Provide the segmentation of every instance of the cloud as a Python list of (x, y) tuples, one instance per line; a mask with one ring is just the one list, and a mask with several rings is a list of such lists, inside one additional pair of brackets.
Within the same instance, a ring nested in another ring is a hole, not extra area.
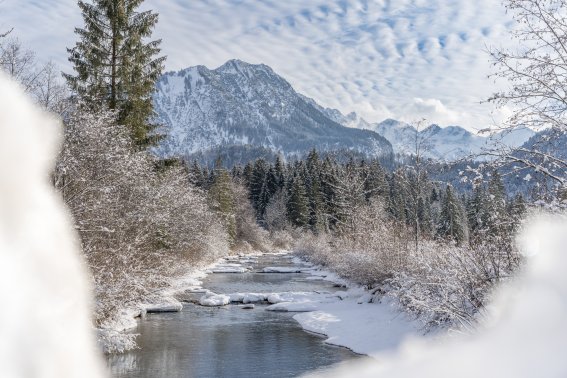
[[(337, 108), (344, 112), (358, 111), (370, 121), (380, 121), (386, 113), (398, 119), (408, 118), (408, 103), (413, 104), (414, 98), (435, 99), (461, 119), (448, 118), (443, 112), (431, 112), (431, 121), (442, 124), (457, 123), (472, 129), (485, 127), (492, 122), (490, 105), (480, 105), (496, 88), (486, 77), (490, 70), (485, 45), (503, 45), (507, 38), (509, 20), (499, 2), (488, 0), (471, 1), (467, 0), (374, 0), (312, 0), (308, 2), (296, 0), (285, 1), (273, 0), (147, 0), (143, 6), (160, 12), (160, 21), (154, 34), (163, 39), (163, 52), (168, 56), (167, 70), (176, 70), (200, 63), (214, 69), (232, 57), (255, 63), (266, 63), (283, 76), (300, 92), (315, 99), (323, 105)], [(5, 0), (0, 6), (5, 25), (13, 25), (17, 34), (42, 56), (54, 58), (68, 70), (65, 49), (74, 43), (73, 27), (82, 25), (78, 9), (66, 0), (24, 1)]]

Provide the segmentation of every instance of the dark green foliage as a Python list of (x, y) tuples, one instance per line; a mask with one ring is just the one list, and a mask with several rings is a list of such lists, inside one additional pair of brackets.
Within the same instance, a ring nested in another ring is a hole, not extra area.
[(260, 159), (255, 162), (253, 166), (249, 183), (250, 198), (256, 213), (257, 220), (261, 222), (266, 207), (270, 198), (269, 193), (267, 176), (269, 169), (268, 163), (264, 159)]
[(289, 196), (288, 206), (288, 215), (289, 219), (294, 226), (302, 228), (308, 225), (310, 216), (308, 198), (305, 189), (305, 184), (300, 175), (296, 175), (292, 180)]
[(463, 207), (459, 198), (450, 185), (447, 185), (444, 197), (443, 196), (442, 207), (440, 217), (440, 222), (438, 226), (437, 232), (440, 237), (453, 240), (459, 245), (462, 245), (468, 242), (469, 235), (468, 230), (467, 220), (465, 216)]
[[(468, 198), (450, 185), (440, 188), (440, 183), (431, 182), (424, 169), (418, 177), (415, 169), (410, 166), (401, 168), (392, 173), (387, 172), (377, 160), (371, 161), (359, 160), (352, 157), (345, 159), (328, 154), (322, 159), (317, 151), (311, 150), (304, 161), (283, 162), (282, 157), (276, 157), (273, 164), (261, 158), (243, 167), (238, 165), (232, 168), (232, 179), (246, 187), (259, 224), (269, 229), (274, 222), (310, 230), (315, 233), (329, 232), (348, 235), (354, 230), (358, 211), (376, 200), (382, 203), (400, 231), (405, 230), (415, 236), (417, 249), (419, 240), (435, 238), (450, 240), (460, 245), (482, 243), (502, 244), (501, 250), (508, 249), (517, 226), (525, 213), (526, 205), (522, 195), (508, 201), (500, 175), (494, 172), (488, 185), (478, 185)], [(194, 184), (205, 189), (216, 187), (216, 172), (223, 163), (217, 160), (217, 168), (212, 175), (194, 163), (188, 168)], [(288, 219), (275, 219), (273, 213), (266, 217), (266, 209), (273, 201), (282, 203), (281, 207), (286, 209), (280, 214)]]
[(68, 50), (75, 74), (63, 74), (70, 87), (80, 99), (90, 110), (97, 111), (106, 108), (116, 111), (119, 123), (128, 127), (134, 140), (138, 146), (147, 146), (155, 143), (158, 138), (152, 132), (156, 126), (151, 121), (153, 114), (152, 94), (157, 80), (160, 76), (164, 65), (165, 57), (158, 57), (161, 40), (145, 41), (150, 37), (159, 17), (151, 11), (138, 11), (144, 0), (93, 0), (93, 2), (78, 1), (78, 5), (83, 15), (84, 27), (74, 29), (79, 38), (75, 46)]
[(212, 183), (208, 191), (211, 207), (220, 217), (222, 219), (229, 237), (230, 244), (233, 245), (236, 240), (236, 231), (235, 210), (234, 195), (232, 189), (232, 185), (231, 178), (228, 172), (219, 165), (214, 170)]

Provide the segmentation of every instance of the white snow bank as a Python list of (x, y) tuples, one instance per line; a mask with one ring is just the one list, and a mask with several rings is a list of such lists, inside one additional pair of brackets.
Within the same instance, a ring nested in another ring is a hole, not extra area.
[[(327, 371), (315, 376), (336, 377), (436, 377), (459, 377), (468, 378), (488, 376), (495, 377), (567, 377), (567, 361), (564, 356), (567, 346), (567, 278), (565, 271), (567, 264), (567, 255), (564, 250), (567, 245), (567, 221), (563, 218), (545, 217), (533, 222), (520, 237), (527, 259), (527, 266), (517, 283), (499, 288), (492, 305), (488, 308), (490, 315), (475, 335), (469, 336), (464, 335), (443, 340), (408, 340), (396, 354), (381, 354), (379, 363), (350, 364), (333, 372)], [(312, 314), (302, 314), (295, 317), (300, 319)], [(316, 322), (318, 327), (325, 328), (322, 322)], [(327, 328), (332, 328), (329, 320)]]
[(227, 295), (222, 294), (218, 294), (211, 292), (209, 292), (202, 296), (199, 301), (199, 304), (203, 306), (209, 306), (211, 307), (222, 306), (226, 305), (230, 303), (230, 297)]
[(395, 348), (408, 336), (418, 336), (421, 325), (399, 312), (392, 304), (385, 302), (381, 303), (359, 304), (358, 292), (356, 294), (343, 300), (327, 303), (318, 303), (316, 311), (308, 313), (295, 315), (294, 317), (306, 331), (327, 335), (326, 343), (347, 347), (357, 353), (374, 356), (378, 352)]
[(230, 302), (241, 303), (245, 304), (250, 303), (254, 303), (258, 302), (267, 301), (267, 297), (271, 294), (265, 293), (232, 293), (234, 294), (229, 294)]
[(266, 308), (267, 311), (286, 312), (307, 312), (314, 311), (318, 310), (319, 306), (318, 302), (310, 301), (304, 301), (300, 302), (282, 302), (271, 305)]
[(317, 301), (327, 302), (333, 300), (333, 294), (326, 293), (308, 292), (284, 292), (280, 293), (273, 293), (268, 296), (267, 299), (269, 303), (274, 304), (284, 302), (294, 302)]
[(309, 272), (313, 270), (313, 268), (309, 268), (297, 267), (293, 266), (291, 267), (267, 267), (263, 268), (261, 272), (266, 273), (298, 273)]
[(243, 264), (237, 263), (220, 263), (208, 270), (207, 272), (218, 273), (244, 273), (249, 271), (249, 268), (242, 265)]
[(182, 303), (172, 298), (168, 298), (167, 300), (164, 300), (157, 303), (146, 304), (142, 304), (141, 307), (144, 312), (149, 313), (173, 312), (177, 312), (181, 311), (183, 307)]
[(104, 323), (101, 328), (107, 330), (112, 330), (116, 332), (121, 332), (129, 330), (135, 328), (137, 324), (136, 318), (140, 317), (144, 311), (140, 308), (125, 308), (120, 310), (117, 317)]

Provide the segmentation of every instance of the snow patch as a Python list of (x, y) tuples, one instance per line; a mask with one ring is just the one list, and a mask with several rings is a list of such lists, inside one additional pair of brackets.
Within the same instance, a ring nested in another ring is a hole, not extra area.
[(228, 295), (220, 294), (216, 294), (212, 292), (207, 292), (204, 296), (200, 298), (199, 303), (202, 306), (207, 306), (211, 307), (224, 306), (230, 303), (230, 298)]
[(313, 270), (313, 268), (307, 268), (297, 267), (291, 266), (293, 267), (266, 267), (262, 269), (263, 274), (264, 273), (300, 273), (309, 272)]

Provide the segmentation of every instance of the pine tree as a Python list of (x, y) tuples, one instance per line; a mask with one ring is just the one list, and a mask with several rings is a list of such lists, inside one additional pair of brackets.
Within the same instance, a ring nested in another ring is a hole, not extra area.
[(188, 169), (188, 174), (190, 183), (191, 183), (197, 187), (201, 187), (202, 188), (205, 184), (205, 179), (203, 175), (203, 172), (196, 159)]
[(151, 122), (153, 108), (151, 95), (155, 89), (155, 84), (163, 69), (165, 57), (158, 57), (161, 40), (145, 41), (150, 37), (159, 17), (151, 11), (137, 11), (143, 0), (93, 0), (92, 4), (82, 1), (78, 2), (84, 21), (84, 27), (74, 29), (80, 39), (73, 48), (68, 50), (75, 74), (63, 74), (70, 87), (86, 106), (95, 111), (106, 108), (116, 111), (119, 123), (128, 126), (136, 144), (143, 147), (155, 143), (158, 137), (153, 134), (155, 127)]
[(275, 162), (274, 167), (275, 172), (276, 182), (278, 189), (283, 189), (285, 185), (285, 179), (286, 181), (285, 174), (286, 176), (285, 168), (284, 164), (280, 156), (281, 155), (278, 155)]
[(269, 197), (267, 181), (267, 175), (269, 168), (267, 163), (264, 159), (258, 159), (254, 164), (251, 174), (249, 188), (251, 201), (256, 212), (257, 221), (262, 221), (265, 209), (269, 201)]
[(486, 216), (486, 205), (487, 197), (485, 189), (482, 185), (479, 185), (473, 189), (473, 194), (471, 198), (467, 201), (467, 213), (468, 221), (470, 228), (471, 232), (475, 233), (481, 232), (485, 226)]
[(365, 184), (365, 191), (367, 199), (369, 199), (375, 196), (380, 196), (387, 197), (389, 193), (389, 188), (384, 170), (381, 166), (378, 161), (373, 161), (368, 167), (368, 175)]
[(440, 223), (438, 227), (438, 234), (442, 237), (454, 240), (458, 245), (462, 245), (468, 242), (468, 227), (466, 218), (462, 206), (458, 197), (454, 192), (453, 188), (449, 185), (447, 185), (440, 216)]
[(509, 221), (506, 209), (506, 195), (505, 188), (499, 173), (495, 170), (492, 174), (488, 184), (488, 190), (487, 188), (488, 195), (485, 206), (485, 224), (488, 234), (495, 237), (505, 236), (507, 229), (507, 224)]
[(426, 236), (431, 237), (433, 231), (433, 227), (431, 209), (431, 205), (427, 198), (420, 197), (418, 201), (417, 215), (419, 222), (418, 222), (420, 229), (421, 233)]
[(296, 175), (293, 179), (291, 186), (288, 204), (288, 217), (292, 224), (297, 227), (304, 227), (308, 225), (309, 219), (309, 209), (307, 196), (304, 183), (300, 175)]
[(321, 166), (321, 189), (323, 202), (324, 224), (327, 228), (327, 231), (336, 227), (339, 214), (338, 201), (338, 194), (336, 189), (338, 184), (337, 176), (335, 164), (330, 157), (325, 157)]
[(213, 175), (213, 180), (208, 193), (212, 209), (218, 214), (223, 221), (228, 234), (231, 245), (234, 244), (236, 237), (236, 228), (234, 194), (232, 188), (231, 178), (228, 172), (218, 164), (215, 168)]

